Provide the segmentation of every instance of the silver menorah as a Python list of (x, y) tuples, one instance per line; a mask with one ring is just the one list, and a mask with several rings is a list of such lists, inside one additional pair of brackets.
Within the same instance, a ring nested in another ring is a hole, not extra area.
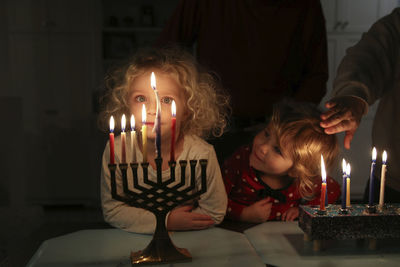
[[(170, 178), (162, 182), (162, 158), (155, 158), (157, 173), (157, 182), (148, 179), (148, 162), (140, 163), (143, 174), (143, 183), (148, 186), (139, 185), (138, 172), (139, 163), (129, 163), (132, 170), (133, 183), (133, 187), (137, 192), (133, 191), (129, 189), (127, 176), (128, 164), (108, 164), (111, 176), (111, 194), (114, 199), (125, 203), (131, 206), (144, 209), (153, 213), (156, 218), (156, 228), (152, 239), (148, 246), (144, 249), (136, 252), (131, 252), (131, 259), (132, 265), (141, 264), (149, 264), (166, 263), (186, 261), (191, 261), (192, 257), (188, 250), (184, 248), (179, 248), (174, 245), (167, 231), (165, 223), (166, 215), (173, 209), (179, 205), (196, 198), (207, 191), (207, 184), (206, 175), (207, 159), (193, 160), (189, 160), (190, 172), (190, 180), (186, 187), (186, 170), (188, 163), (187, 159), (179, 161), (181, 172), (180, 181), (174, 185), (170, 185), (176, 181), (175, 174), (176, 162), (172, 161), (168, 162), (170, 171)], [(123, 192), (117, 192), (116, 179), (115, 173), (118, 166), (122, 174), (122, 184)], [(201, 169), (201, 185), (199, 190), (196, 186), (196, 166), (199, 161)]]

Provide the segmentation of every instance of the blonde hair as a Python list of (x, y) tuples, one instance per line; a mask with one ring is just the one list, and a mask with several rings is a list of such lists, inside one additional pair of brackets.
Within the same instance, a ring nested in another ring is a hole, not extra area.
[(299, 191), (303, 198), (310, 199), (313, 195), (313, 186), (317, 179), (320, 179), (321, 172), (320, 167), (321, 154), (323, 155), (326, 167), (330, 169), (336, 162), (339, 149), (338, 143), (336, 135), (327, 135), (320, 125), (320, 116), (321, 112), (316, 105), (309, 103), (304, 103), (292, 102), (285, 100), (275, 106), (273, 112), (269, 125), (271, 130), (277, 138), (277, 142), (283, 153), (288, 156), (293, 160), (293, 165), (289, 171), (290, 177), (298, 177)]
[(129, 91), (130, 85), (136, 78), (145, 73), (155, 69), (168, 74), (178, 83), (184, 92), (186, 100), (186, 120), (182, 121), (181, 132), (187, 134), (191, 134), (206, 138), (212, 135), (216, 137), (221, 136), (226, 126), (229, 109), (229, 96), (224, 92), (217, 79), (209, 73), (205, 71), (198, 65), (193, 57), (187, 52), (174, 47), (166, 48), (148, 48), (138, 52), (124, 67), (118, 69), (106, 78), (106, 84), (108, 91), (106, 98), (106, 105), (99, 117), (101, 128), (107, 129), (108, 120), (112, 114), (115, 117), (121, 117), (123, 113), (130, 114), (128, 99), (131, 92)]

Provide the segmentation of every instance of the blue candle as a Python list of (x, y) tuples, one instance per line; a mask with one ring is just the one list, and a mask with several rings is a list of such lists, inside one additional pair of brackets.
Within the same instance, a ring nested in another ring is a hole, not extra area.
[(370, 175), (369, 193), (369, 205), (372, 206), (374, 201), (374, 172), (376, 163), (376, 159), (377, 153), (375, 146), (372, 151), (372, 159)]
[(346, 185), (347, 181), (346, 178), (347, 180), (346, 165), (347, 167), (345, 159), (343, 159), (342, 164), (342, 173), (343, 177), (342, 184), (342, 201), (341, 205), (342, 209), (345, 209), (346, 207), (346, 193), (347, 189)]
[(157, 106), (156, 115), (156, 119), (155, 124), (153, 130), (153, 132), (155, 128), (156, 134), (156, 141), (155, 139), (156, 152), (157, 158), (161, 158), (161, 107), (159, 98), (158, 91), (156, 87), (156, 81), (155, 76), (153, 71), (151, 74), (151, 86), (155, 94), (156, 98)]

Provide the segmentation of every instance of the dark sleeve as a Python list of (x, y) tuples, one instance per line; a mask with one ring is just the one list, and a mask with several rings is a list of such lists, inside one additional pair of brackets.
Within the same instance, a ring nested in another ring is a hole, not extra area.
[(309, 101), (317, 104), (321, 101), (325, 94), (328, 77), (328, 66), (327, 43), (327, 37), (325, 24), (325, 20), (320, 2), (319, 0), (312, 0), (306, 12), (304, 20), (303, 37), (305, 62), (303, 67), (300, 84), (295, 94), (295, 99), (301, 101)]
[(177, 6), (160, 35), (156, 41), (155, 46), (164, 46), (172, 44), (176, 44), (180, 46), (187, 47), (191, 47), (195, 41), (198, 32), (200, 20), (201, 11), (200, 10), (200, 1), (196, 0), (180, 0)]

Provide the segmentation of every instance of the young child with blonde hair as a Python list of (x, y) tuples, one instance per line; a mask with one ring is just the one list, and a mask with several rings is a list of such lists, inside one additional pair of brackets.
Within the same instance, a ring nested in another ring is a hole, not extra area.
[[(325, 163), (328, 168), (335, 164), (338, 151), (337, 136), (325, 134), (323, 130), (319, 125), (321, 113), (314, 104), (284, 101), (274, 106), (273, 114), (267, 126), (255, 136), (252, 146), (244, 146), (239, 149), (223, 164), (223, 176), (228, 198), (227, 218), (248, 222), (259, 223), (269, 220), (275, 220), (292, 221), (298, 217), (299, 213), (298, 208), (299, 204), (319, 204), (321, 181), (320, 161), (322, 153)], [(330, 204), (334, 202), (340, 197), (340, 185), (328, 176), (327, 181), (328, 200)]]
[[(156, 116), (156, 97), (151, 87), (150, 80), (151, 72), (155, 73), (157, 88), (161, 105), (161, 148), (163, 161), (162, 168), (163, 181), (169, 179), (170, 172), (168, 164), (171, 146), (171, 105), (174, 100), (176, 108), (175, 161), (207, 159), (207, 192), (201, 195), (195, 204), (177, 207), (168, 214), (166, 224), (168, 230), (180, 230), (203, 229), (219, 223), (223, 220), (226, 210), (227, 198), (214, 148), (203, 139), (212, 135), (217, 136), (221, 135), (226, 125), (228, 98), (222, 91), (218, 83), (211, 75), (200, 68), (189, 53), (173, 48), (163, 48), (161, 49), (148, 49), (135, 54), (134, 58), (123, 68), (116, 71), (107, 79), (109, 87), (108, 101), (101, 115), (101, 120), (107, 130), (107, 123), (111, 115), (117, 120), (125, 113), (128, 119), (132, 113), (135, 117), (136, 129), (140, 134), (142, 118), (142, 107), (146, 107), (146, 119), (148, 144), (149, 180), (156, 181), (156, 167), (153, 159), (156, 158), (155, 145), (156, 134), (151, 130), (155, 126)], [(155, 230), (156, 220), (152, 213), (143, 209), (132, 207), (111, 197), (109, 164), (109, 143), (107, 143), (103, 155), (101, 177), (101, 193), (102, 207), (105, 220), (113, 226), (132, 232), (143, 233), (150, 233)], [(143, 152), (142, 137), (139, 133), (136, 148), (137, 162), (143, 162)], [(121, 139), (119, 135), (115, 139), (116, 163), (120, 163)], [(196, 185), (201, 184), (199, 163), (196, 168)], [(131, 162), (132, 152), (127, 145), (127, 162)], [(117, 181), (121, 181), (121, 173), (116, 171)], [(122, 186), (119, 182), (117, 186), (118, 192), (122, 192)], [(180, 177), (180, 168), (176, 168), (176, 177)], [(186, 180), (189, 180), (190, 171), (186, 171)], [(131, 172), (128, 172), (128, 180), (131, 180)], [(127, 144), (131, 142), (128, 134)], [(139, 184), (141, 175), (139, 166)]]

